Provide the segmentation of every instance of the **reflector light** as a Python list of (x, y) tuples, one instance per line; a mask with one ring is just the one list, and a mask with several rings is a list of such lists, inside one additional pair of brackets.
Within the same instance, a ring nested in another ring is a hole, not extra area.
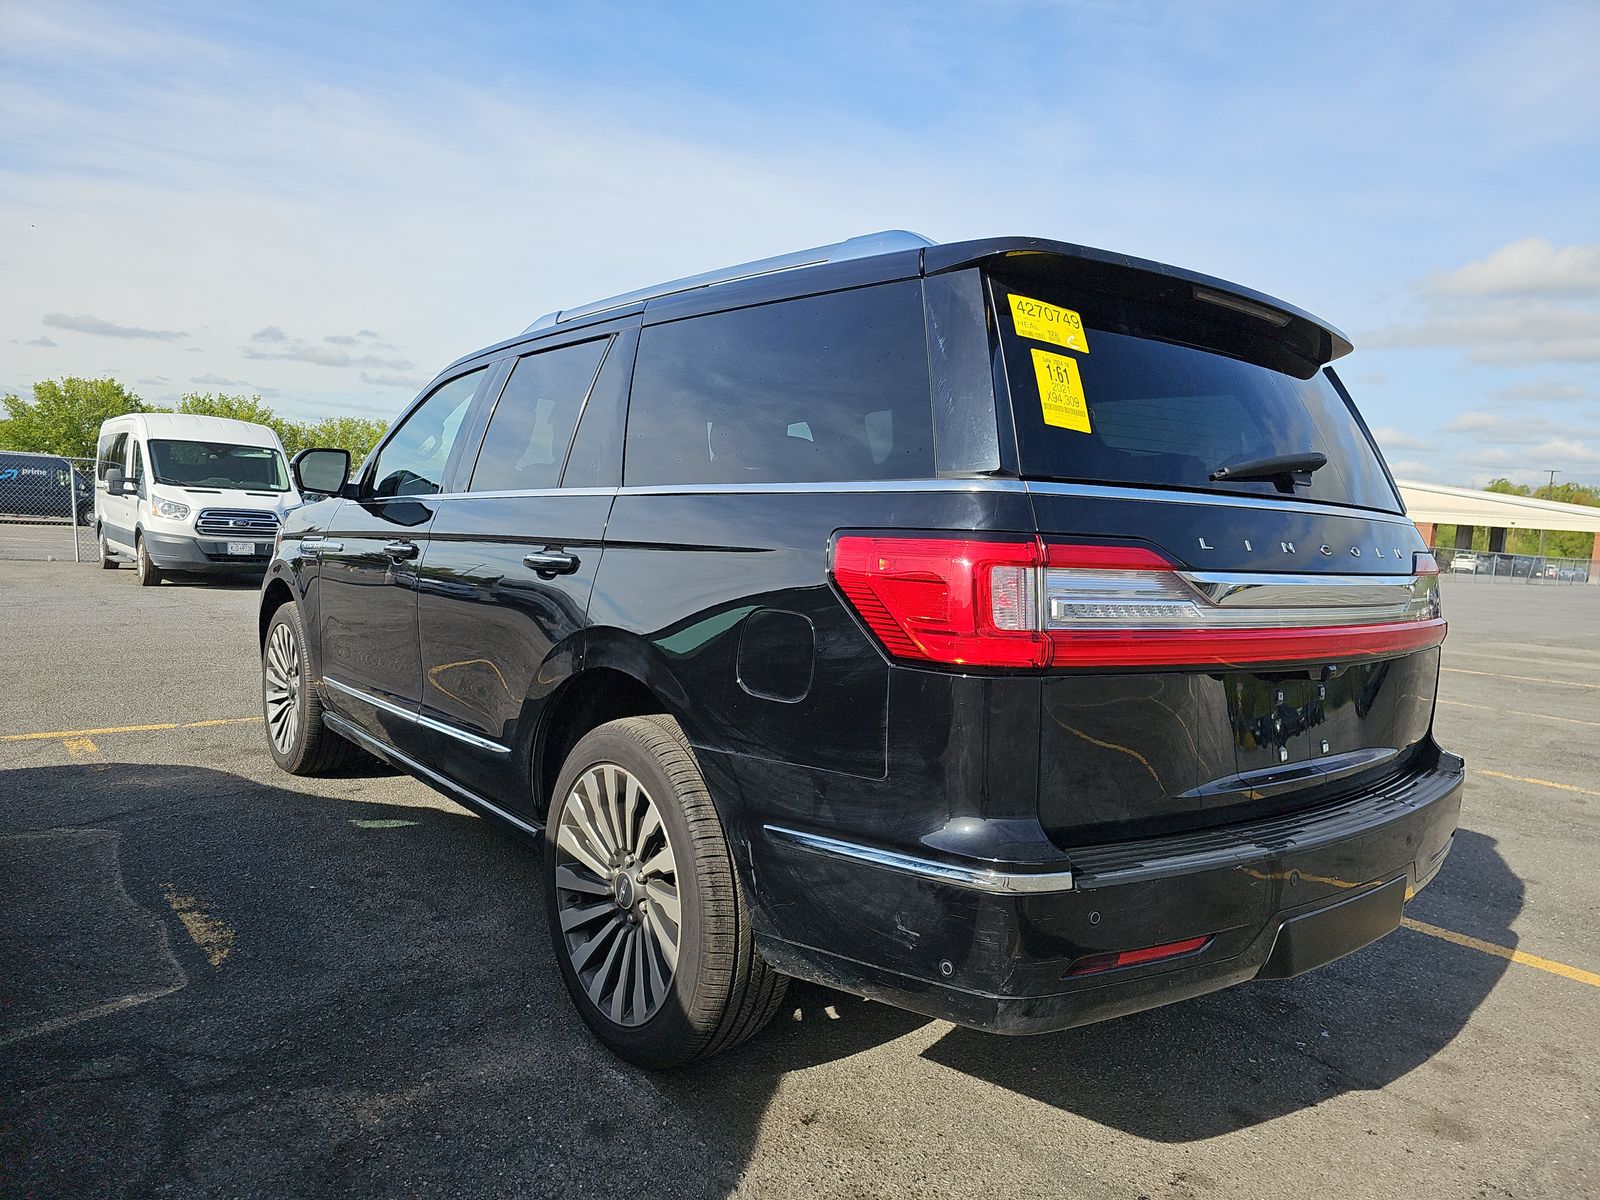
[(1342, 590), (1326, 577), (1185, 575), (1161, 554), (1141, 546), (1096, 544), (1047, 544), (1037, 537), (993, 538), (844, 534), (834, 542), (832, 572), (839, 589), (887, 650), (895, 658), (969, 667), (1204, 667), (1332, 661), (1403, 654), (1440, 644), (1446, 628), (1438, 607), (1437, 567), (1419, 554), (1414, 575), (1361, 577)]
[(1166, 944), (1136, 949), (1085, 956), (1075, 961), (1065, 973), (1065, 977), (1076, 977), (1097, 974), (1124, 967), (1152, 963), (1195, 953), (1203, 949), (1211, 940), (1211, 934)]

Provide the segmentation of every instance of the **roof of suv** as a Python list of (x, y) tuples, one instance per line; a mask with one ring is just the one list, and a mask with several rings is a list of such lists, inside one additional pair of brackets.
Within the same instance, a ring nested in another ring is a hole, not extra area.
[(890, 230), (690, 276), (545, 314), (518, 335), (459, 358), (449, 369), (505, 347), (612, 317), (626, 316), (714, 288), (739, 292), (759, 290), (767, 300), (776, 276), (792, 282), (795, 295), (806, 295), (814, 271), (850, 261), (867, 267), (874, 260), (900, 268), (900, 277), (938, 274), (973, 266), (1023, 262), (1042, 257), (1128, 271), (1162, 281), (1186, 283), (1195, 288), (1195, 296), (1293, 327), (1298, 342), (1316, 344), (1315, 357), (1323, 364), (1352, 351), (1350, 339), (1336, 327), (1306, 311), (1266, 294), (1223, 279), (1159, 262), (1070, 243), (1025, 236), (1009, 236), (941, 244), (904, 230)]

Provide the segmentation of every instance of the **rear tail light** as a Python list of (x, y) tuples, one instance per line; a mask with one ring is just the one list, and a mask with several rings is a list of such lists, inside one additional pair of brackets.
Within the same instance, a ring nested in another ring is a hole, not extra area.
[(1066, 972), (1064, 977), (1075, 977), (1098, 974), (1123, 967), (1147, 964), (1198, 953), (1212, 940), (1210, 934), (1166, 944), (1131, 950), (1090, 955), (1075, 960)]
[(1442, 642), (1445, 629), (1438, 607), (1437, 568), (1430, 575), (1420, 558), (1413, 576), (1371, 576), (1372, 583), (1344, 596), (1312, 576), (1242, 577), (1187, 575), (1156, 552), (1138, 546), (1046, 544), (1038, 538), (849, 535), (835, 539), (832, 572), (838, 587), (891, 655), (900, 659), (973, 667), (1082, 667), (1199, 666), (1322, 661), (1405, 653)]

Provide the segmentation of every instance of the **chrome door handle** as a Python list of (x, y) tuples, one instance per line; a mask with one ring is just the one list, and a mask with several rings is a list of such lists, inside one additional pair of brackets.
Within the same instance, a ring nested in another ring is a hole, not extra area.
[(384, 553), (391, 559), (397, 562), (404, 561), (416, 558), (419, 553), (419, 548), (414, 542), (403, 540), (388, 542), (384, 547)]
[(526, 555), (523, 560), (524, 565), (545, 577), (574, 573), (580, 567), (580, 560), (574, 555), (559, 551), (546, 550)]

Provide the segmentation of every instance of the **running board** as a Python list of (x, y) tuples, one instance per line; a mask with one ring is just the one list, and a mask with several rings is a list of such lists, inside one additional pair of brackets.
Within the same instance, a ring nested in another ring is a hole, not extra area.
[(446, 791), (466, 805), (487, 815), (498, 818), (522, 832), (535, 837), (542, 837), (545, 825), (518, 816), (434, 771), (362, 730), (352, 722), (335, 714), (325, 712), (322, 717), (324, 725), (333, 732), (351, 741), (391, 765), (419, 777), (437, 790)]

